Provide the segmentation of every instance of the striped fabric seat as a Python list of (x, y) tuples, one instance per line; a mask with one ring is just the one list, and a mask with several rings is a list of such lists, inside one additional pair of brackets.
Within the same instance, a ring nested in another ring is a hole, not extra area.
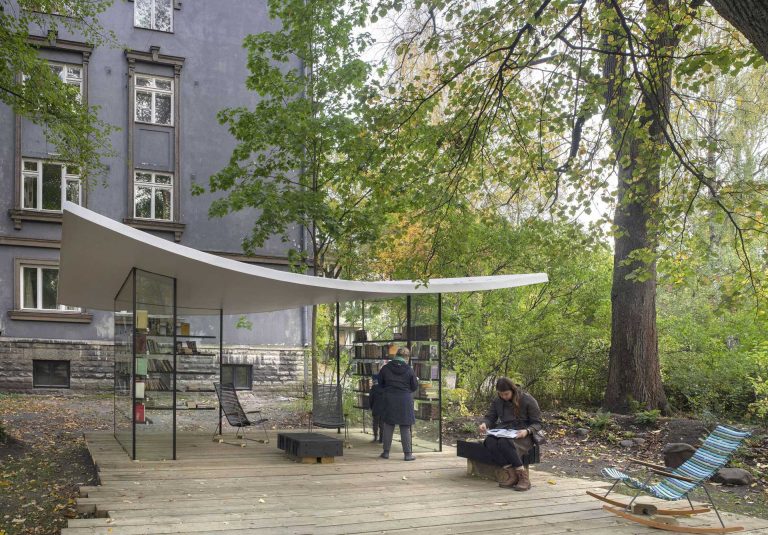
[(718, 426), (707, 438), (690, 459), (677, 468), (670, 470), (670, 473), (696, 480), (696, 482), (689, 482), (667, 477), (655, 485), (649, 485), (634, 478), (622, 471), (613, 467), (605, 468), (601, 471), (606, 478), (625, 483), (628, 486), (646, 492), (654, 497), (670, 501), (679, 500), (713, 476), (719, 469), (723, 467), (745, 439), (749, 437), (751, 433), (737, 430), (724, 426)]

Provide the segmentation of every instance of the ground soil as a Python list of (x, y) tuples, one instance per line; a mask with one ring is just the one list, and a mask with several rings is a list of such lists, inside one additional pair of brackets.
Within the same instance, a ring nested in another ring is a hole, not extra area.
[[(75, 501), (79, 486), (96, 484), (95, 472), (85, 446), (83, 431), (112, 429), (113, 400), (111, 396), (77, 395), (64, 396), (0, 394), (0, 423), (6, 434), (0, 433), (0, 535), (23, 534), (57, 534), (76, 513)], [(554, 474), (599, 479), (599, 471), (603, 466), (624, 464), (630, 455), (661, 463), (660, 450), (667, 442), (687, 442), (695, 445), (708, 426), (701, 421), (685, 419), (661, 419), (652, 425), (638, 426), (631, 417), (603, 417), (601, 426), (593, 427), (595, 415), (578, 410), (545, 415), (549, 441), (542, 451), (542, 463), (535, 468)], [(768, 448), (765, 429), (756, 429), (756, 437), (732, 464), (750, 470), (756, 477), (755, 483), (748, 487), (715, 486), (718, 501), (727, 510), (768, 518)], [(306, 401), (294, 399), (262, 400), (245, 398), (244, 405), (260, 408), (272, 427), (296, 428), (306, 426)], [(447, 417), (444, 426), (444, 442), (453, 445), (458, 439), (477, 435), (474, 417)], [(179, 416), (180, 429), (212, 431), (215, 418), (211, 411), (186, 411)], [(644, 445), (622, 448), (618, 442), (629, 437), (645, 439)], [(590, 429), (586, 437), (576, 436), (579, 428)]]

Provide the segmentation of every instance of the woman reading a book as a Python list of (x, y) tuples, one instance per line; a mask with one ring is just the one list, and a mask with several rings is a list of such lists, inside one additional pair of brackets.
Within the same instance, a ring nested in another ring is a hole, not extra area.
[[(530, 490), (530, 481), (521, 459), (533, 446), (532, 433), (542, 430), (541, 413), (537, 402), (529, 393), (525, 392), (509, 378), (503, 377), (496, 380), (496, 394), (478, 429), (482, 434), (489, 433), (484, 442), (495, 462), (502, 466), (498, 476), (499, 486), (520, 491)], [(492, 434), (497, 430), (514, 430), (514, 433), (500, 432), (498, 437)]]

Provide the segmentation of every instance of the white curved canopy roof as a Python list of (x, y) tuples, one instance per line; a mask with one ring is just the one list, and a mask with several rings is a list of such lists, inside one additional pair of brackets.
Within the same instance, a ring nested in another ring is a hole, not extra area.
[(410, 281), (365, 282), (322, 278), (271, 269), (224, 258), (181, 245), (133, 228), (70, 202), (64, 202), (59, 280), (59, 300), (60, 304), (112, 311), (115, 297), (132, 267), (177, 278), (178, 307), (222, 309), (225, 314), (240, 314), (281, 310), (315, 304), (377, 299), (407, 295), (480, 291), (514, 287), (547, 282), (549, 277), (544, 273), (457, 278), (433, 279), (426, 285)]

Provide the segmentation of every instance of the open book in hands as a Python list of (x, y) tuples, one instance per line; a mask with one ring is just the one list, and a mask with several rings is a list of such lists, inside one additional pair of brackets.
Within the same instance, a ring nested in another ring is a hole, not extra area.
[(487, 429), (487, 435), (493, 436), (499, 438), (505, 438), (514, 439), (518, 437), (518, 430), (510, 429)]

